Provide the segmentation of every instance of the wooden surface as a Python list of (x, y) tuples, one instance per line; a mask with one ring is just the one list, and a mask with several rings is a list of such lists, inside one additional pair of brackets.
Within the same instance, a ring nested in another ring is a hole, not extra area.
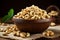
[[(39, 38), (35, 40), (60, 40), (60, 37), (56, 38), (52, 38), (54, 39), (48, 38)], [(12, 39), (5, 39), (0, 37), (0, 40), (14, 40)]]
[(35, 40), (60, 40), (60, 37), (56, 38), (52, 38), (54, 39), (48, 38), (41, 38)]
[(9, 39), (8, 39), (0, 38), (0, 40), (11, 40)]
[[(46, 38), (42, 37), (42, 38), (35, 39), (38, 40), (60, 40), (60, 37), (52, 38)], [(12, 39), (5, 39), (0, 37), (0, 40), (14, 40)]]

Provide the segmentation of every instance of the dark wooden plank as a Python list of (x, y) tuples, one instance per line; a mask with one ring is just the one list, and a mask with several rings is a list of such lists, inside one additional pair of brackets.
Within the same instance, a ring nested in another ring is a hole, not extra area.
[(60, 40), (60, 37), (54, 38), (46, 38), (42, 37), (42, 38), (35, 39), (38, 40)]

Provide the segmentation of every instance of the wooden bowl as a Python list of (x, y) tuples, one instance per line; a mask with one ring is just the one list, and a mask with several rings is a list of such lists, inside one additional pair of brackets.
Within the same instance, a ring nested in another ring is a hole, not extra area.
[(41, 33), (46, 30), (49, 26), (52, 19), (50, 18), (51, 19), (46, 19), (34, 20), (29, 20), (19, 19), (13, 18), (14, 23), (17, 25), (18, 29), (24, 32), (28, 32), (33, 34), (34, 33)]

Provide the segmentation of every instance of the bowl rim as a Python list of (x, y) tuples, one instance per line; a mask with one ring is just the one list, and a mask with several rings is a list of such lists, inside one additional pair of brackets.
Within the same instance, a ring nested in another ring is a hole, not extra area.
[(50, 22), (54, 19), (51, 18), (45, 19), (33, 20), (28, 20), (22, 19), (12, 18), (13, 21), (17, 20), (20, 21), (31, 21), (29, 22), (33, 21), (42, 22)]

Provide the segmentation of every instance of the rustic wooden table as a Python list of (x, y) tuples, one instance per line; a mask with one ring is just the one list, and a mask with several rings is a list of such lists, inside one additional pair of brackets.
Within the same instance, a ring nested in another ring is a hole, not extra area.
[(8, 39), (0, 38), (0, 40), (10, 40)]
[[(41, 38), (35, 40), (60, 40), (60, 37), (52, 39), (45, 38)], [(12, 39), (8, 39), (0, 38), (0, 40), (14, 40)]]
[[(47, 38), (41, 37), (43, 38), (34, 39), (37, 40), (60, 40), (60, 37), (52, 38)], [(12, 39), (7, 39), (0, 37), (0, 40), (14, 40)]]

